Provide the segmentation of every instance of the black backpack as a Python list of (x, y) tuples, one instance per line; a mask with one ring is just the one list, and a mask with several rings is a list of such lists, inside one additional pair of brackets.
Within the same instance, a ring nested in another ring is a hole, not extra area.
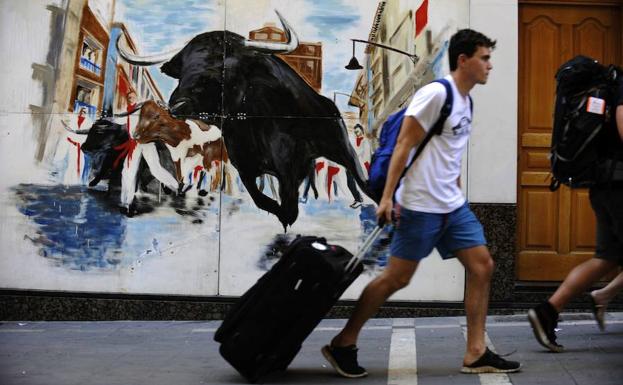
[(606, 67), (595, 60), (585, 56), (577, 56), (560, 66), (556, 74), (557, 85), (552, 138), (550, 156), (553, 177), (549, 188), (554, 192), (561, 183), (573, 188), (589, 187), (604, 180), (600, 168), (604, 154), (602, 148), (604, 133), (611, 123), (614, 124), (614, 103), (617, 92), (617, 78), (621, 71), (615, 66)]

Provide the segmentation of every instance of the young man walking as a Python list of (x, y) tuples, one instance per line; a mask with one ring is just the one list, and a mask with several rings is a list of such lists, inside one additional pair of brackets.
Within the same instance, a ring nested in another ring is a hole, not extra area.
[[(450, 82), (453, 94), (453, 104), (451, 112), (444, 124), (441, 135), (434, 135), (419, 157), (409, 169), (396, 193), (396, 223), (389, 262), (383, 273), (368, 284), (361, 295), (352, 315), (343, 330), (321, 351), (340, 375), (347, 377), (362, 377), (368, 374), (358, 363), (356, 341), (364, 324), (392, 294), (408, 285), (420, 262), (436, 248), (444, 259), (456, 256), (467, 270), (467, 284), (465, 296), (465, 307), (467, 319), (467, 342), (461, 373), (514, 372), (519, 370), (520, 363), (505, 360), (489, 350), (485, 342), (485, 323), (488, 307), (490, 281), (493, 270), (493, 261), (487, 248), (482, 226), (470, 209), (460, 187), (461, 160), (471, 131), (472, 110), (469, 92), (476, 84), (485, 84), (492, 68), (490, 58), (496, 42), (476, 31), (464, 28), (451, 37), (449, 46), (450, 74), (445, 78)], [(377, 212), (378, 217), (390, 222), (393, 208), (393, 195), (409, 155), (436, 123), (446, 98), (446, 88), (435, 81), (417, 91), (407, 109), (391, 160), (385, 187)]]
[[(569, 274), (551, 297), (528, 312), (528, 317), (538, 342), (552, 352), (562, 352), (564, 347), (556, 342), (556, 330), (559, 314), (570, 300), (584, 292), (594, 283), (623, 264), (623, 81), (620, 81), (616, 106), (614, 123), (607, 127), (606, 136), (603, 141), (604, 167), (607, 176), (604, 181), (591, 187), (588, 194), (597, 219), (596, 238), (596, 249), (594, 257), (575, 267)], [(623, 279), (620, 273), (605, 290), (592, 292), (593, 310), (600, 329), (604, 329), (604, 306), (623, 286)]]

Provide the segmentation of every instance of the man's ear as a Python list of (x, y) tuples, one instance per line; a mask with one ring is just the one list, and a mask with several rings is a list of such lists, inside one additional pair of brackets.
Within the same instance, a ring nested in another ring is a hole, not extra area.
[(457, 64), (459, 67), (463, 63), (468, 59), (468, 56), (466, 54), (462, 53), (457, 57)]

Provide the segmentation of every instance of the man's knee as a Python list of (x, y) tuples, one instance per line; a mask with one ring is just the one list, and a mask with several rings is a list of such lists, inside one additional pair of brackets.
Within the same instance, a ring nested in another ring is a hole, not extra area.
[(493, 259), (490, 254), (487, 254), (487, 256), (482, 263), (482, 267), (483, 273), (488, 275), (492, 275), (495, 267), (495, 263)]
[(381, 284), (388, 292), (392, 293), (401, 289), (409, 285), (410, 281), (416, 270), (418, 265), (418, 261), (408, 260), (392, 256), (389, 260), (389, 263), (383, 272), (378, 278)]
[(388, 292), (393, 293), (409, 285), (412, 275), (413, 274), (398, 273), (394, 273), (385, 271), (386, 272), (378, 277), (379, 284), (387, 290)]
[(490, 277), (493, 273), (495, 265), (493, 258), (486, 247), (479, 247), (474, 249), (465, 251), (459, 255), (461, 261), (469, 273), (484, 277)]
[(599, 257), (593, 257), (585, 262), (586, 264), (591, 266), (594, 269), (602, 271), (605, 274), (616, 269), (619, 265), (616, 261), (608, 259), (604, 259)]

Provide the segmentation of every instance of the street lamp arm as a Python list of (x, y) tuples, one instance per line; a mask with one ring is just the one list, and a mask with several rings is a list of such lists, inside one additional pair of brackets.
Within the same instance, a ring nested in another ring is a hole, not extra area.
[(357, 100), (363, 103), (365, 103), (366, 102), (357, 96), (343, 92), (335, 91), (333, 93), (333, 98), (334, 104), (336, 101), (336, 95), (338, 94), (342, 95), (347, 96), (350, 98), (356, 99)]
[(419, 60), (419, 58), (416, 54), (412, 54), (386, 45), (365, 40), (355, 39), (351, 39), (352, 41), (357, 42), (366, 43), (371, 45), (376, 46), (393, 51), (400, 53), (407, 56), (411, 59), (414, 64)]

